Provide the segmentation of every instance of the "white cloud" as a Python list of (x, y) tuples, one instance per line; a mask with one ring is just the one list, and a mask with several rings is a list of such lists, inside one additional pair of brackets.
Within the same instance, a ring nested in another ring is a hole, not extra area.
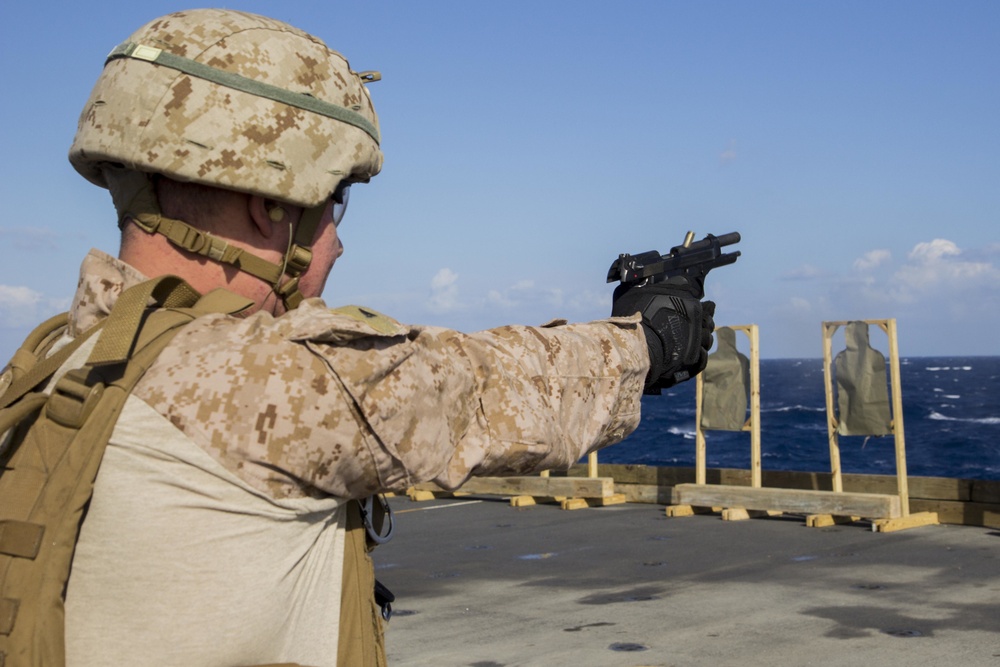
[(47, 297), (43, 294), (24, 286), (18, 286), (0, 285), (0, 328), (14, 328), (34, 325), (62, 310), (66, 310), (69, 305), (67, 299), (56, 299)]
[(573, 312), (597, 313), (596, 317), (603, 317), (611, 314), (612, 302), (612, 293), (607, 291), (584, 290), (570, 297), (568, 303)]
[(823, 271), (817, 267), (807, 264), (803, 264), (782, 275), (780, 279), (787, 281), (802, 281), (815, 280), (823, 275)]
[(810, 312), (812, 309), (812, 305), (810, 301), (804, 298), (798, 297), (792, 297), (789, 303), (793, 311), (802, 312)]
[[(907, 255), (906, 260), (886, 277), (876, 279), (875, 274), (866, 274), (839, 281), (832, 296), (842, 311), (852, 313), (851, 317), (858, 316), (882, 317), (891, 314), (901, 316), (907, 313), (953, 313), (982, 311), (989, 304), (995, 304), (1000, 293), (1000, 268), (995, 260), (982, 250), (965, 252), (953, 242), (945, 239), (935, 239), (928, 242), (917, 243)], [(867, 270), (882, 262), (877, 253), (887, 251), (872, 251), (854, 263), (856, 269)]]
[(511, 299), (507, 293), (496, 290), (490, 290), (487, 295), (487, 302), (489, 305), (498, 306), (504, 308), (508, 308), (516, 306), (518, 303)]
[(47, 251), (56, 248), (59, 237), (54, 231), (44, 228), (18, 228), (0, 227), (0, 238), (7, 248), (29, 251)]
[(42, 295), (27, 287), (21, 286), (14, 286), (0, 285), (0, 307), (11, 308), (22, 308), (26, 306), (31, 306), (38, 303), (42, 299)]
[(961, 252), (955, 243), (944, 239), (935, 239), (929, 242), (918, 243), (909, 254), (909, 258), (917, 262), (926, 263), (931, 263), (939, 261), (946, 257), (952, 257), (961, 255)]
[(854, 264), (854, 268), (861, 271), (870, 271), (891, 260), (891, 252), (883, 249), (878, 249), (867, 252), (861, 257), (855, 260)]
[(503, 290), (490, 290), (487, 296), (487, 304), (505, 308), (522, 307), (528, 305), (543, 304), (549, 306), (559, 307), (564, 303), (565, 299), (563, 290), (559, 288), (545, 287), (541, 288), (537, 287), (534, 280), (522, 280)]
[(555, 318), (565, 318), (573, 321), (604, 318), (610, 313), (611, 302), (610, 292), (579, 292), (529, 279), (522, 279), (507, 286), (478, 291), (466, 284), (459, 288), (459, 275), (450, 268), (442, 268), (431, 278), (429, 295), (421, 304), (423, 311), (410, 317), (415, 321), (422, 321), (429, 314), (440, 324), (465, 330), (512, 323), (539, 324)]
[(910, 262), (900, 268), (892, 277), (889, 284), (892, 297), (905, 302), (911, 302), (926, 297), (945, 294), (954, 303), (974, 292), (995, 292), (1000, 286), (1000, 268), (986, 261), (970, 261), (962, 258), (963, 253), (954, 242), (942, 239), (936, 239), (930, 242), (918, 243), (909, 254)]
[(453, 311), (460, 308), (458, 293), (458, 274), (447, 268), (441, 268), (431, 280), (431, 295), (427, 301), (427, 306), (430, 311), (439, 314)]
[(447, 289), (453, 286), (458, 281), (458, 275), (449, 269), (447, 268), (443, 268), (432, 278), (431, 285), (433, 290)]

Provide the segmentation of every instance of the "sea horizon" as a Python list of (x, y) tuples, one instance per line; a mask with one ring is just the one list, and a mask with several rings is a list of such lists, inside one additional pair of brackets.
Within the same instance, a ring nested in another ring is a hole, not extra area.
[[(1000, 479), (1000, 355), (900, 357), (900, 390), (903, 407), (902, 419), (908, 476), (993, 480)], [(760, 377), (762, 470), (830, 472), (829, 447), (822, 358), (761, 358)], [(695, 458), (695, 381), (691, 381), (666, 390), (663, 395), (642, 397), (643, 418), (638, 428), (621, 443), (599, 451), (599, 462), (672, 466), (693, 466)], [(881, 437), (839, 436), (843, 473), (895, 474), (895, 438), (891, 435)], [(750, 468), (750, 433), (706, 430), (707, 466), (714, 468)]]

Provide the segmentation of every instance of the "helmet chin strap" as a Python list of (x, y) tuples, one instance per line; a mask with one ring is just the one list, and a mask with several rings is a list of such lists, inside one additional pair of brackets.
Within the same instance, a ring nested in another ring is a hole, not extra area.
[[(273, 282), (273, 291), (282, 301), (287, 311), (298, 307), (305, 298), (298, 287), (302, 274), (306, 271), (312, 260), (311, 246), (326, 207), (326, 201), (316, 206), (304, 210), (293, 240), (291, 236), (291, 223), (289, 223), (289, 246), (285, 254), (282, 270), (279, 276), (279, 281)], [(280, 277), (284, 274), (291, 276), (284, 283), (280, 283)]]
[[(120, 225), (129, 219), (144, 232), (163, 235), (174, 247), (235, 267), (272, 285), (272, 291), (280, 299), (287, 311), (298, 307), (305, 298), (299, 288), (300, 278), (310, 265), (312, 258), (311, 245), (326, 207), (327, 202), (305, 209), (293, 238), (290, 222), (289, 244), (281, 265), (272, 263), (207, 232), (197, 229), (183, 221), (162, 215), (152, 183), (146, 175), (135, 173), (141, 179), (129, 179), (132, 190), (127, 202), (119, 202), (117, 188), (110, 188), (120, 211)], [(290, 277), (282, 283), (285, 273)]]

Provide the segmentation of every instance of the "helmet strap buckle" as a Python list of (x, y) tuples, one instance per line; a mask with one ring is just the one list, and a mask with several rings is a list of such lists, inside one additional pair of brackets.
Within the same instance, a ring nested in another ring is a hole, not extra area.
[(310, 248), (294, 244), (289, 250), (286, 268), (287, 272), (293, 276), (297, 276), (303, 273), (309, 266), (312, 260), (313, 255)]

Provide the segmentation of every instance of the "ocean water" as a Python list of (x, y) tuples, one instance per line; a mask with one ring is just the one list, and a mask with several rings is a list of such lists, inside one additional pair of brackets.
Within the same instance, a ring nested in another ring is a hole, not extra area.
[[(1000, 479), (1000, 357), (902, 358), (900, 363), (907, 469), (909, 475), (991, 480)], [(767, 470), (830, 472), (822, 359), (774, 359), (760, 361), (762, 469)], [(639, 428), (622, 443), (599, 452), (599, 462), (694, 467), (695, 457), (695, 382), (690, 381), (669, 390), (659, 397), (643, 396), (643, 417)], [(840, 436), (841, 467), (847, 473), (895, 474), (895, 445), (893, 436), (880, 437)], [(750, 468), (750, 433), (706, 431), (707, 467)]]

